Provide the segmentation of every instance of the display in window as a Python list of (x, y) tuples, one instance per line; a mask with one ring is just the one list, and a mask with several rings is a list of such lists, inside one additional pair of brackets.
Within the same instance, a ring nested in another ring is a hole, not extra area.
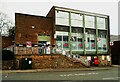
[(99, 31), (98, 36), (98, 50), (102, 51), (106, 51), (107, 49), (107, 42), (106, 31)]
[(86, 49), (89, 50), (95, 50), (96, 48), (95, 41), (96, 43), (95, 38), (95, 30), (86, 29)]
[(63, 47), (64, 49), (68, 49), (69, 47), (69, 41), (68, 36), (63, 36)]
[(57, 48), (62, 48), (62, 36), (57, 36), (56, 40)]

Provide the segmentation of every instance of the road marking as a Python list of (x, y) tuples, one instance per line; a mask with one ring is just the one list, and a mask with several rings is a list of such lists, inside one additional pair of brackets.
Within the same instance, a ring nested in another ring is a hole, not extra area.
[(61, 77), (68, 76), (76, 76), (89, 75), (95, 75), (99, 73), (80, 73), (78, 74), (70, 74), (60, 75)]
[(118, 78), (120, 78), (120, 77), (107, 77), (109, 78), (101, 78), (104, 80), (113, 80), (111, 79), (115, 80), (114, 79), (118, 80)]

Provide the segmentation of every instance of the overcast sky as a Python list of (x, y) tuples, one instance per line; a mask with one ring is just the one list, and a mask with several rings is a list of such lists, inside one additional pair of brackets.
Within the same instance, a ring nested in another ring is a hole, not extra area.
[(96, 0), (80, 0), (80, 1), (78, 0), (73, 2), (73, 0), (69, 0), (69, 1), (67, 0), (63, 2), (64, 1), (57, 0), (59, 1), (54, 0), (50, 1), (50, 0), (39, 1), (35, 0), (29, 0), (29, 2), (26, 0), (22, 0), (18, 2), (17, 2), (13, 0), (9, 1), (5, 0), (2, 0), (0, 3), (0, 11), (4, 12), (4, 13), (8, 14), (8, 15), (13, 22), (15, 22), (15, 12), (18, 13), (22, 13), (35, 15), (46, 16), (49, 11), (51, 8), (51, 7), (55, 5), (56, 6), (64, 7), (74, 9), (86, 11), (97, 13), (108, 15), (110, 16), (110, 34), (114, 35), (118, 35), (118, 4), (117, 0), (109, 0), (107, 1), (101, 0), (97, 2), (94, 1)]

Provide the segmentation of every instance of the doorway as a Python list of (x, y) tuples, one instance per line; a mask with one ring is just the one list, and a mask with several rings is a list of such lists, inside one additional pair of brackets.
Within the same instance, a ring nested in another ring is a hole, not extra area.
[(40, 55), (45, 54), (49, 53), (47, 52), (50, 51), (50, 35), (43, 34), (39, 34), (38, 37), (38, 52)]

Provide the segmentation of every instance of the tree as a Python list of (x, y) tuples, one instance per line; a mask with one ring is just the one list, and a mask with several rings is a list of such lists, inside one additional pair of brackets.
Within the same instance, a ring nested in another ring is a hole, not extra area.
[(15, 26), (13, 27), (10, 29), (9, 28), (8, 34), (9, 32), (9, 37), (14, 37), (15, 33)]
[(2, 12), (0, 12), (0, 35), (4, 36), (8, 35), (7, 36), (9, 35), (9, 30), (12, 29), (13, 25), (12, 21), (10, 19), (7, 15), (8, 14), (6, 14)]

